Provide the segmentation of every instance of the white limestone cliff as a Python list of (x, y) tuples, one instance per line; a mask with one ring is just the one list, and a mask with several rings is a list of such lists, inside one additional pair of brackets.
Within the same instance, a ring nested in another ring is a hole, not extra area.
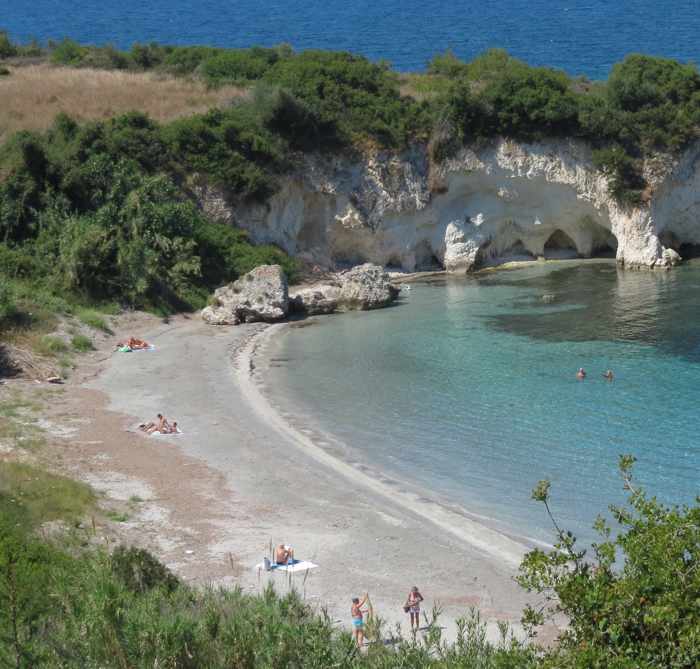
[(265, 203), (251, 205), (230, 200), (223, 191), (200, 186), (197, 193), (206, 213), (247, 229), (253, 241), (275, 243), (291, 254), (327, 268), (369, 262), (410, 271), (441, 267), (456, 273), (514, 258), (590, 256), (609, 252), (627, 267), (668, 267), (678, 262), (682, 244), (700, 245), (700, 143), (691, 147), (677, 160), (661, 157), (646, 162), (645, 175), (650, 188), (646, 204), (634, 207), (621, 206), (610, 194), (606, 178), (593, 167), (590, 148), (581, 142), (562, 140), (528, 144), (502, 139), (480, 146), (467, 147), (445, 162), (431, 165), (425, 145), (400, 154), (379, 152), (364, 158), (304, 156), (295, 172), (283, 178), (280, 189)]

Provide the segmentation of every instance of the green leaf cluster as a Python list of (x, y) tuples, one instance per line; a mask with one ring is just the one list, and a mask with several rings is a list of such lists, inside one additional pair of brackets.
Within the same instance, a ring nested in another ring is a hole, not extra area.
[[(524, 587), (541, 595), (543, 605), (526, 609), (524, 620), (533, 630), (548, 617), (561, 616), (569, 622), (558, 646), (544, 658), (544, 666), (637, 669), (668, 667), (692, 669), (700, 665), (700, 497), (696, 506), (668, 507), (636, 486), (632, 478), (633, 457), (624, 456), (619, 460), (622, 478), (629, 495), (627, 505), (610, 507), (615, 527), (600, 517), (595, 524), (601, 541), (593, 545), (592, 554), (577, 546), (575, 537), (556, 526), (557, 541), (553, 551), (534, 550), (527, 555), (521, 567), (519, 581)], [(540, 483), (532, 495), (549, 509), (549, 483)]]

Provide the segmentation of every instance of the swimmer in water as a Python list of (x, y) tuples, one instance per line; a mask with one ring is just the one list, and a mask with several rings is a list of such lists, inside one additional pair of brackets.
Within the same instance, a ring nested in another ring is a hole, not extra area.
[(609, 381), (613, 381), (614, 377), (612, 370), (609, 370), (609, 369), (603, 374), (603, 378), (604, 378)]
[(580, 367), (576, 374), (576, 378), (580, 380), (581, 380), (585, 379), (586, 375), (586, 373), (584, 369)]

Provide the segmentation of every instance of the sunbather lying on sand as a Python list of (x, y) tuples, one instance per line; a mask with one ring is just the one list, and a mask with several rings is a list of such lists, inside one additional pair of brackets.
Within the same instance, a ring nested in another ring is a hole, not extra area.
[(133, 350), (139, 350), (146, 349), (150, 348), (150, 344), (143, 340), (134, 337), (130, 337), (130, 338), (123, 342), (118, 342), (116, 346), (117, 349), (125, 348), (129, 348)]
[(167, 433), (170, 427), (167, 421), (163, 415), (159, 413), (157, 416), (157, 421), (139, 425), (139, 429), (149, 434), (157, 431), (161, 433)]

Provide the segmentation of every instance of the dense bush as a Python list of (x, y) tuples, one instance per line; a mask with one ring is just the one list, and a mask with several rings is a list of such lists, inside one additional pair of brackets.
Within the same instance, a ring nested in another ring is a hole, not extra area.
[(423, 107), (414, 101), (400, 96), (397, 76), (384, 66), (371, 63), (367, 59), (343, 52), (306, 51), (291, 58), (281, 59), (265, 75), (265, 80), (287, 90), (313, 110), (318, 119), (324, 140), (344, 142), (369, 138), (383, 146), (404, 146), (408, 140), (424, 131), (427, 118), (422, 115)]
[(228, 50), (207, 59), (201, 63), (200, 72), (206, 81), (214, 85), (225, 83), (248, 83), (262, 78), (270, 68), (279, 58), (279, 52), (274, 49), (265, 49), (260, 47), (243, 50)]
[(292, 275), (295, 265), (279, 250), (269, 247), (253, 248), (243, 233), (206, 220), (181, 185), (181, 173), (200, 172), (204, 177), (224, 183), (234, 195), (262, 197), (274, 188), (270, 171), (280, 167), (284, 147), (255, 117), (254, 110), (237, 109), (184, 120), (164, 129), (137, 112), (106, 121), (79, 125), (62, 115), (45, 135), (20, 133), (3, 150), (2, 161), (9, 175), (0, 183), (0, 269), (7, 277), (31, 279), (85, 301), (116, 300), (128, 305), (170, 310), (202, 306), (211, 289), (268, 260), (283, 263)]
[[(520, 584), (544, 596), (544, 605), (537, 609), (530, 607), (525, 612), (525, 622), (536, 627), (550, 616), (563, 615), (569, 624), (558, 645), (546, 658), (545, 667), (589, 667), (593, 669), (654, 669), (662, 667), (692, 669), (700, 666), (700, 506), (667, 507), (633, 483), (631, 468), (635, 458), (621, 456), (620, 467), (625, 488), (629, 493), (628, 505), (610, 507), (617, 527), (613, 528), (600, 516), (595, 524), (601, 541), (593, 545), (593, 561), (587, 559), (587, 551), (578, 547), (572, 533), (561, 530), (555, 521), (557, 540), (553, 551), (533, 550), (521, 565)], [(549, 513), (549, 481), (542, 481), (533, 492), (533, 498), (543, 503)]]

